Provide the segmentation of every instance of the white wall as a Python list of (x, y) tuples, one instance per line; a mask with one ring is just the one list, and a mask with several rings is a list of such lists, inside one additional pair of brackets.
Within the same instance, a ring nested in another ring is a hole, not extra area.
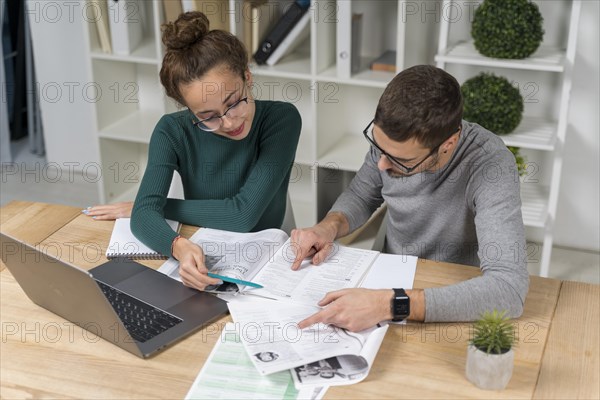
[(36, 70), (36, 80), (39, 90), (47, 161), (58, 164), (64, 170), (81, 170), (89, 163), (98, 163), (97, 142), (94, 138), (94, 119), (92, 103), (95, 96), (92, 90), (85, 90), (91, 86), (86, 45), (86, 37), (84, 33), (84, 19), (82, 2), (51, 2), (43, 0), (27, 0), (26, 11), (30, 21)]
[(600, 37), (600, 30), (598, 24), (600, 20), (600, 1), (583, 1), (579, 30), (577, 52), (575, 63), (569, 121), (570, 125), (566, 139), (563, 168), (555, 229), (555, 245), (562, 245), (577, 248), (599, 251), (600, 247), (600, 133), (599, 117), (600, 109), (600, 85), (599, 81), (600, 69), (598, 37)]

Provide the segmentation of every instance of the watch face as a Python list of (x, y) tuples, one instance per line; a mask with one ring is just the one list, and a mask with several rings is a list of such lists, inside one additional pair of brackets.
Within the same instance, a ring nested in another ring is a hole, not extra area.
[(405, 319), (409, 316), (410, 312), (410, 299), (407, 295), (403, 289), (394, 289), (395, 295), (392, 301), (392, 305), (393, 321), (397, 322)]
[(406, 317), (410, 314), (409, 309), (408, 300), (404, 301), (401, 301), (399, 305), (396, 308), (396, 314), (399, 315)]

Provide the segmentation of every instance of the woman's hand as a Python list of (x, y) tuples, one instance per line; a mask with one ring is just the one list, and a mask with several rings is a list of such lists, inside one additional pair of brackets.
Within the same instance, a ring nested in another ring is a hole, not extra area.
[(83, 210), (82, 212), (87, 215), (94, 218), (96, 220), (114, 220), (118, 218), (130, 218), (131, 216), (133, 206), (133, 202), (120, 202), (118, 203), (89, 207)]
[(204, 254), (201, 247), (185, 238), (181, 237), (175, 241), (173, 248), (173, 257), (179, 260), (179, 272), (184, 285), (200, 290), (204, 290), (208, 285), (218, 285), (222, 283), (220, 279), (211, 278), (207, 275), (208, 271), (204, 262)]

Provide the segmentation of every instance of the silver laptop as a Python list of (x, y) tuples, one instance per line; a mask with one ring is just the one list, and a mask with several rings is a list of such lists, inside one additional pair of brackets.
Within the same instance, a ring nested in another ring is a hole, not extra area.
[(159, 272), (128, 259), (120, 258), (114, 259), (88, 271), (81, 269), (31, 246), (4, 234), (0, 234), (1, 259), (27, 295), (33, 302), (46, 309), (140, 357), (146, 358), (191, 333), (207, 325), (228, 311), (226, 302), (212, 295), (189, 288)]

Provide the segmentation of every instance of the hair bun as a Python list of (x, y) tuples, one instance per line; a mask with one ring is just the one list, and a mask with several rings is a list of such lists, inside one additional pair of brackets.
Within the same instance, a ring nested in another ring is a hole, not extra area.
[(209, 20), (202, 12), (196, 11), (192, 11), (181, 14), (174, 22), (170, 22), (163, 25), (162, 40), (163, 44), (167, 47), (167, 50), (179, 50), (187, 48), (191, 46), (203, 38), (209, 31)]

